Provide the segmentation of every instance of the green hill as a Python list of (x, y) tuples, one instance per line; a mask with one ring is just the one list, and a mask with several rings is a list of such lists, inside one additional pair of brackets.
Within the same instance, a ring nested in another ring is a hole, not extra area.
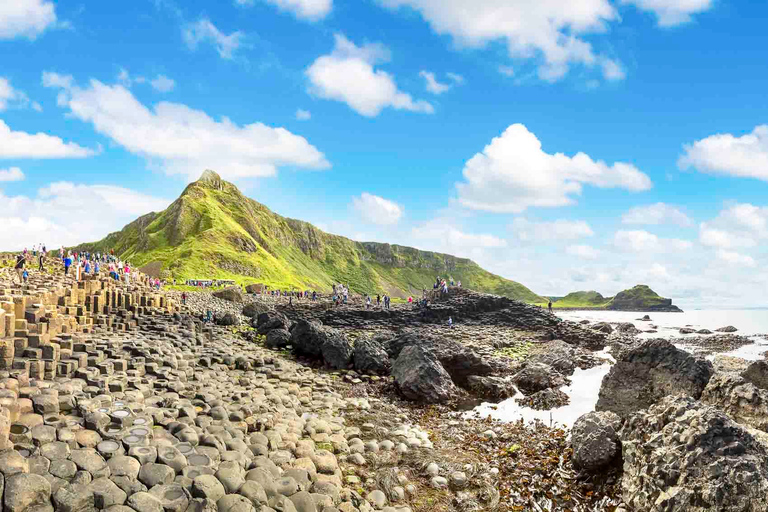
[(334, 283), (347, 283), (354, 292), (375, 294), (385, 292), (401, 297), (421, 292), (424, 287), (429, 288), (437, 275), (452, 278), (468, 288), (530, 302), (540, 302), (544, 299), (518, 283), (487, 272), (470, 260), (396, 245), (353, 241), (344, 237), (328, 234), (305, 222), (279, 216), (263, 205), (242, 195), (234, 185), (222, 180), (214, 171), (205, 171), (199, 180), (187, 186), (182, 195), (163, 212), (146, 214), (101, 241), (79, 246), (80, 250), (105, 251), (112, 249), (124, 259), (154, 274), (177, 279), (232, 279), (241, 284), (261, 283), (277, 289), (311, 289), (329, 290)]
[(571, 293), (561, 298), (552, 298), (554, 308), (585, 309), (600, 309), (624, 311), (682, 311), (676, 306), (672, 305), (672, 300), (660, 296), (646, 285), (637, 285), (630, 289), (619, 292), (615, 297), (604, 297), (596, 291), (580, 291)]

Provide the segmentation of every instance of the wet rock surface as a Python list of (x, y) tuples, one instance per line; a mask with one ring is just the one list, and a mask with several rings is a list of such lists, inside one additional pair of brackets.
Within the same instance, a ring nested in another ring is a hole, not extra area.
[(662, 398), (669, 395), (686, 395), (698, 399), (709, 381), (713, 373), (712, 363), (675, 347), (668, 341), (660, 339), (646, 341), (623, 353), (603, 380), (596, 407), (596, 411), (612, 411), (624, 418), (635, 411), (649, 407)]
[(587, 413), (575, 422), (571, 432), (574, 457), (574, 465), (578, 468), (590, 472), (598, 471), (615, 462), (621, 453), (621, 443), (618, 436), (621, 425), (621, 419), (614, 413), (608, 411)]
[(624, 501), (635, 510), (696, 511), (763, 511), (768, 509), (764, 496), (768, 489), (768, 453), (763, 445), (744, 428), (713, 407), (704, 405), (688, 397), (665, 397), (660, 403), (631, 416), (621, 431), (623, 470), (622, 484)]

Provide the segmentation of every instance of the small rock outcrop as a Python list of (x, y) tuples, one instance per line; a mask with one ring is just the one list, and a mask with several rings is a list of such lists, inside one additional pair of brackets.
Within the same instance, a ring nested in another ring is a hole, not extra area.
[(409, 345), (402, 350), (392, 367), (392, 373), (403, 395), (410, 400), (428, 403), (437, 403), (447, 401), (457, 396), (457, 390), (450, 376), (445, 370), (433, 353), (425, 347), (414, 345)]
[(221, 316), (216, 318), (216, 324), (223, 326), (231, 326), (238, 325), (239, 321), (236, 315), (232, 313), (226, 313)]
[(467, 387), (477, 396), (492, 400), (498, 401), (513, 397), (516, 393), (516, 389), (510, 379), (501, 377), (491, 376), (470, 376), (467, 380)]
[(598, 322), (592, 326), (592, 329), (602, 332), (606, 334), (610, 334), (613, 332), (613, 328), (609, 323), (605, 322)]
[(588, 472), (594, 472), (602, 469), (616, 461), (621, 453), (621, 443), (618, 436), (621, 425), (621, 419), (615, 413), (608, 411), (602, 412), (590, 412), (577, 419), (573, 426), (571, 433), (571, 441), (573, 452), (573, 459), (575, 467)]
[(677, 348), (665, 339), (653, 339), (645, 342), (623, 353), (617, 362), (603, 379), (596, 408), (597, 411), (612, 411), (624, 418), (633, 412), (647, 408), (665, 396), (672, 395), (690, 396), (698, 400), (714, 372), (712, 364), (708, 361)]
[(741, 375), (744, 379), (753, 384), (760, 389), (768, 390), (768, 361), (764, 360), (759, 360), (751, 363)]
[(388, 375), (391, 370), (391, 363), (388, 355), (379, 341), (375, 339), (360, 339), (355, 342), (353, 358), (354, 367), (358, 372), (384, 375)]
[(738, 329), (735, 327), (730, 325), (728, 326), (722, 327), (715, 330), (716, 332), (729, 333), (737, 332)]
[(539, 363), (529, 363), (513, 376), (512, 380), (523, 394), (530, 395), (543, 390), (551, 388), (558, 388), (566, 384), (565, 378), (551, 367), (545, 364)]
[(309, 322), (305, 320), (301, 320), (293, 326), (291, 333), (291, 344), (295, 353), (299, 355), (322, 360), (330, 367), (334, 369), (346, 369), (352, 360), (353, 349), (346, 336), (336, 329), (323, 326), (316, 322)]
[(253, 326), (257, 328), (259, 334), (264, 335), (274, 329), (279, 329), (290, 330), (292, 323), (284, 314), (274, 311), (268, 311), (259, 314)]
[(767, 511), (768, 507), (765, 497), (768, 492), (768, 450), (744, 428), (713, 407), (702, 404), (688, 397), (667, 397), (646, 411), (638, 412), (627, 421), (620, 434), (623, 460), (623, 500), (634, 510), (677, 512), (702, 512), (715, 510), (722, 512)]
[(268, 311), (268, 307), (262, 303), (258, 302), (250, 302), (243, 307), (242, 311), (242, 315), (252, 319), (258, 317), (262, 313)]
[(287, 347), (291, 342), (291, 336), (290, 332), (284, 329), (273, 329), (268, 332), (266, 336), (265, 345), (269, 348), (276, 348), (281, 349)]
[(243, 294), (239, 287), (228, 287), (221, 290), (216, 291), (212, 293), (213, 296), (218, 298), (232, 302), (236, 302), (241, 303), (244, 301)]
[(712, 377), (701, 395), (701, 401), (706, 404), (717, 407), (734, 420), (745, 425), (768, 432), (768, 391), (757, 387), (752, 383), (735, 373), (719, 373)]

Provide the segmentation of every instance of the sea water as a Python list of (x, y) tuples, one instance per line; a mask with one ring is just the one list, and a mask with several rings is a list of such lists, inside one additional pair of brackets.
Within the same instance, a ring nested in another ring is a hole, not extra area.
[[(751, 360), (763, 359), (763, 352), (768, 351), (768, 318), (768, 309), (750, 310), (691, 310), (680, 313), (646, 313), (615, 311), (565, 311), (556, 313), (565, 320), (615, 323), (631, 322), (640, 330), (650, 330), (653, 325), (656, 333), (641, 333), (640, 338), (676, 338), (676, 345), (685, 350), (684, 338), (695, 335), (683, 335), (678, 332), (681, 327), (690, 327), (697, 330), (706, 329), (712, 331), (730, 325), (739, 329), (735, 334), (750, 337), (754, 343), (723, 354)], [(521, 406), (515, 401), (521, 394), (496, 404), (484, 403), (465, 413), (465, 417), (489, 417), (508, 422), (522, 420), (526, 422), (540, 421), (548, 425), (570, 428), (578, 417), (593, 410), (596, 404), (602, 380), (612, 366), (610, 362), (585, 370), (577, 369), (570, 378), (571, 384), (560, 388), (571, 398), (568, 405), (547, 411), (540, 411)], [(612, 362), (609, 350), (605, 350), (598, 354)], [(647, 314), (651, 317), (650, 321), (638, 320)]]

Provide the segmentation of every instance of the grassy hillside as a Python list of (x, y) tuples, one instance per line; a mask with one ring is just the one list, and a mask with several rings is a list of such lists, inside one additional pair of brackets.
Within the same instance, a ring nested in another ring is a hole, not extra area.
[(420, 292), (423, 287), (430, 288), (436, 276), (451, 277), (466, 287), (531, 302), (544, 300), (524, 286), (486, 271), (470, 260), (396, 245), (357, 242), (321, 231), (308, 223), (279, 216), (264, 206), (242, 195), (234, 185), (224, 181), (214, 172), (206, 171), (198, 181), (189, 185), (178, 199), (163, 212), (144, 215), (121, 230), (96, 243), (81, 245), (80, 249), (107, 251), (111, 249), (135, 265), (178, 280), (211, 278), (232, 279), (241, 284), (262, 283), (278, 289), (311, 289), (329, 290), (333, 283), (346, 283), (354, 292), (375, 294), (386, 292), (400, 297)]
[(666, 310), (677, 310), (676, 306), (672, 306), (672, 300), (660, 296), (646, 285), (637, 285), (632, 288), (618, 293), (615, 297), (604, 297), (596, 291), (580, 291), (571, 293), (561, 298), (553, 298), (553, 308), (584, 309), (629, 310), (643, 311)]

